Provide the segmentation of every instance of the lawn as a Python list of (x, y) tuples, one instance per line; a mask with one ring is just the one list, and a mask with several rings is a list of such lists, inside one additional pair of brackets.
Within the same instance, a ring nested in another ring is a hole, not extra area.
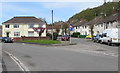
[(61, 42), (57, 40), (21, 40), (17, 42), (23, 42), (30, 43), (34, 43), (47, 44), (60, 44)]

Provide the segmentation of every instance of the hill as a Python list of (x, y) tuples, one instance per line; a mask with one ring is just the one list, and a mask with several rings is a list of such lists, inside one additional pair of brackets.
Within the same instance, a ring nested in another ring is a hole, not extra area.
[(82, 19), (86, 19), (84, 20), (89, 21), (93, 19), (97, 16), (101, 16), (106, 17), (104, 16), (109, 16), (116, 12), (117, 9), (120, 8), (120, 2), (110, 2), (106, 3), (100, 6), (94, 8), (90, 8), (82, 11), (81, 12), (74, 15), (70, 18), (69, 18), (68, 22), (69, 21), (73, 24), (81, 20)]

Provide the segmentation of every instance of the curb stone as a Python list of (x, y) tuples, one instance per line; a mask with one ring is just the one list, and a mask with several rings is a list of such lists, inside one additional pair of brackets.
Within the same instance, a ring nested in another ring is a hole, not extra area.
[(16, 42), (14, 43), (19, 43), (32, 44), (37, 45), (50, 46), (67, 46), (72, 45), (76, 45), (76, 43), (64, 44), (44, 44), (36, 43), (32, 43), (20, 42)]

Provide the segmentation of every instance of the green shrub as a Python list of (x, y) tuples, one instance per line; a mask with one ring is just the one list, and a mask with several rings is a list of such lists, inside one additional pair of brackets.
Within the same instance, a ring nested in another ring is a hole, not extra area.
[[(58, 34), (57, 32), (53, 32), (53, 40), (57, 40)], [(52, 39), (52, 34), (48, 33), (47, 32), (47, 36), (50, 37), (51, 41)]]
[(75, 37), (79, 37), (80, 35), (80, 33), (79, 32), (75, 32), (70, 36)]

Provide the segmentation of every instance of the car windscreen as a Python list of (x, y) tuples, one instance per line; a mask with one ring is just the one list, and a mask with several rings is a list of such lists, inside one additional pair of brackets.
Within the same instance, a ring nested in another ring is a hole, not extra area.
[(2, 39), (11, 39), (8, 37), (2, 37)]

